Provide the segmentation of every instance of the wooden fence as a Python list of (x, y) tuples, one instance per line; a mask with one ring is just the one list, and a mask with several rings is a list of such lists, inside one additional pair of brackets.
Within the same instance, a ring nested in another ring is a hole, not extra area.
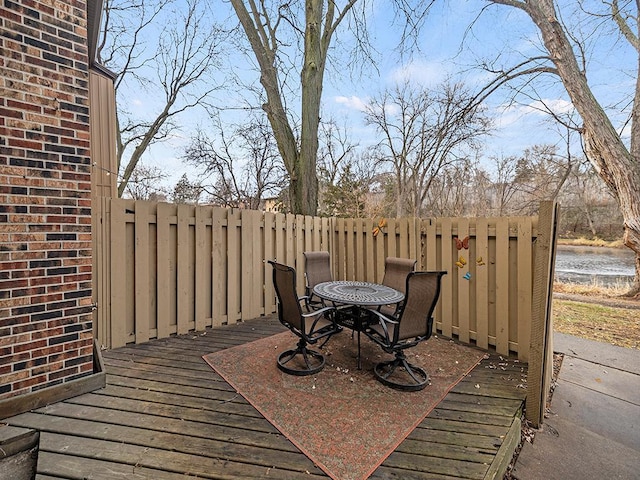
[[(331, 253), (334, 278), (380, 282), (384, 272), (384, 260), (388, 255), (417, 259), (417, 269), (446, 270), (441, 297), (436, 313), (436, 327), (443, 335), (486, 348), (494, 347), (499, 354), (516, 353), (521, 360), (529, 360), (533, 315), (549, 316), (548, 308), (539, 308), (540, 300), (534, 299), (534, 290), (547, 295), (552, 280), (548, 247), (541, 262), (548, 267), (535, 270), (539, 230), (543, 227), (547, 239), (554, 237), (552, 221), (539, 226), (538, 217), (389, 219), (376, 235), (380, 219), (321, 218), (244, 210), (103, 198), (94, 201), (94, 257), (95, 299), (97, 306), (95, 333), (99, 343), (107, 349), (240, 321), (273, 313), (276, 307), (270, 267), (265, 260), (273, 259), (296, 267), (299, 292), (304, 290), (303, 252), (309, 250), (327, 250)], [(456, 241), (467, 237), (469, 242), (461, 247)]]

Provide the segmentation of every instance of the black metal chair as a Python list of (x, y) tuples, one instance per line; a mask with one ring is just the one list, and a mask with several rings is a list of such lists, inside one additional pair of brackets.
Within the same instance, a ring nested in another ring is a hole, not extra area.
[(370, 309), (371, 314), (379, 319), (379, 323), (373, 323), (365, 330), (365, 334), (376, 343), (381, 346), (384, 351), (396, 355), (393, 360), (381, 362), (375, 365), (374, 370), (375, 375), (379, 381), (386, 385), (397, 389), (414, 391), (423, 389), (429, 381), (428, 375), (424, 369), (407, 361), (405, 350), (415, 346), (419, 343), (430, 338), (433, 328), (433, 319), (432, 315), (440, 294), (441, 278), (447, 273), (442, 271), (428, 272), (409, 272), (406, 279), (406, 294), (404, 306), (397, 317), (388, 316), (374, 309)]
[(340, 330), (333, 320), (334, 307), (326, 307), (307, 313), (303, 312), (301, 304), (306, 300), (306, 296), (298, 297), (296, 290), (296, 273), (294, 268), (273, 261), (269, 261), (273, 268), (273, 282), (278, 301), (278, 317), (281, 323), (299, 337), (299, 341), (295, 349), (288, 350), (280, 354), (277, 359), (278, 367), (285, 373), (301, 376), (314, 374), (322, 370), (325, 364), (324, 356), (320, 352), (309, 349), (307, 345), (316, 343), (322, 339), (328, 340), (329, 337)]
[[(396, 257), (387, 257), (385, 260), (385, 269), (382, 284), (390, 287), (401, 292), (406, 295), (406, 285), (407, 275), (414, 270), (417, 262), (415, 259), (408, 259)], [(387, 316), (397, 316), (404, 303), (403, 301), (397, 304), (382, 306), (377, 310)]]
[(328, 251), (307, 251), (303, 253), (305, 260), (305, 295), (308, 297), (305, 303), (308, 310), (315, 306), (325, 306), (324, 302), (313, 294), (313, 289), (318, 283), (328, 282), (333, 280), (330, 263), (330, 255)]

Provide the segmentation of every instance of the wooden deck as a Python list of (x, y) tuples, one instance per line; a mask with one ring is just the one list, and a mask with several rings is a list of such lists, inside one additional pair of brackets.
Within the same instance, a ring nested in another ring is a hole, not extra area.
[[(328, 477), (204, 363), (201, 355), (284, 331), (275, 317), (265, 317), (236, 325), (222, 327), (199, 334), (185, 335), (103, 352), (108, 376), (106, 388), (7, 419), (3, 423), (41, 430), (37, 479), (153, 479), (204, 478), (227, 479), (249, 478), (304, 479)], [(520, 414), (525, 396), (526, 365), (493, 355), (486, 359), (445, 398), (372, 475), (372, 479), (472, 479), (501, 478), (520, 438)]]

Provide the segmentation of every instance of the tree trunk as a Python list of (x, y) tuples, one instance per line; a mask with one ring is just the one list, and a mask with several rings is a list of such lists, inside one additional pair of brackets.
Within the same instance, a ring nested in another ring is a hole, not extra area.
[[(556, 17), (554, 0), (529, 0), (525, 3), (511, 0), (497, 0), (493, 2), (519, 8), (527, 13), (540, 30), (545, 45), (567, 92), (583, 121), (582, 138), (587, 158), (617, 199), (624, 221), (624, 244), (636, 253), (634, 285), (630, 293), (637, 295), (640, 291), (640, 169), (638, 165), (639, 160), (626, 147), (588, 85), (584, 72), (580, 69), (570, 42)], [(632, 152), (638, 152), (638, 138), (632, 137)], [(637, 119), (639, 106), (634, 102), (632, 118)], [(632, 127), (632, 133), (638, 128), (634, 120)], [(636, 100), (640, 88), (636, 83)]]
[[(275, 64), (275, 45), (269, 45), (270, 35), (266, 32), (263, 24), (256, 24), (242, 0), (231, 0), (232, 5), (241, 24), (258, 62), (261, 74), (260, 81), (267, 96), (267, 103), (262, 106), (271, 125), (278, 148), (290, 178), (290, 194), (294, 194), (299, 189), (296, 185), (300, 182), (299, 161), (300, 154), (298, 150), (296, 138), (290, 125), (283, 103), (279, 86), (277, 68)], [(294, 198), (290, 198), (291, 206), (294, 213), (301, 213), (295, 209), (296, 202)], [(252, 12), (256, 18), (260, 17), (259, 12)]]
[[(333, 30), (325, 25), (325, 34), (322, 34), (323, 0), (306, 0), (306, 18), (304, 63), (301, 74), (301, 136), (299, 149), (293, 130), (290, 125), (282, 99), (275, 62), (275, 51), (278, 45), (269, 45), (269, 40), (275, 41), (265, 29), (264, 25), (254, 22), (260, 15), (247, 10), (243, 0), (230, 0), (233, 6), (256, 57), (261, 71), (260, 81), (264, 88), (267, 96), (267, 103), (263, 106), (273, 130), (275, 138), (289, 176), (289, 194), (290, 206), (293, 213), (307, 215), (317, 214), (318, 184), (316, 169), (318, 145), (319, 114), (324, 70), (327, 51)], [(334, 4), (329, 2), (326, 16), (328, 26), (332, 27)]]
[(293, 211), (306, 215), (316, 215), (317, 211), (318, 187), (316, 169), (318, 146), (318, 133), (320, 118), (320, 105), (322, 93), (324, 66), (325, 57), (323, 52), (322, 35), (323, 0), (307, 0), (305, 4), (306, 24), (304, 50), (304, 63), (301, 75), (302, 115), (300, 155), (298, 159), (298, 181), (292, 185), (292, 200), (295, 206)]

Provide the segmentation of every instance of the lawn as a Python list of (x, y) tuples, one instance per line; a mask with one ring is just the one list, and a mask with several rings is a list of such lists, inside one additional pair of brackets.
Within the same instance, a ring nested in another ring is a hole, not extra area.
[(640, 349), (640, 310), (607, 306), (591, 303), (587, 303), (571, 300), (561, 300), (555, 299), (553, 306), (554, 331), (608, 343), (615, 345), (630, 348)]
[(591, 286), (581, 286), (555, 283), (554, 288), (553, 314), (554, 330), (559, 332), (628, 348), (640, 349), (640, 302), (619, 297), (623, 292), (617, 289), (609, 289)]

